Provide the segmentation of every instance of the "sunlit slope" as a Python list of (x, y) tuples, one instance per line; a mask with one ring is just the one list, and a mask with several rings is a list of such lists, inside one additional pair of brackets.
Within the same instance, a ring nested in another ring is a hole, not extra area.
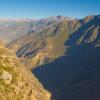
[(0, 45), (0, 100), (50, 100), (50, 93), (49, 93), (45, 90), (44, 89), (42, 86), (34, 76), (35, 75), (32, 75), (30, 71), (27, 70), (29, 69), (24, 68), (26, 67), (22, 65), (18, 59), (12, 52), (7, 49), (1, 44)]
[[(36, 60), (37, 64), (35, 62), (35, 65), (41, 64), (43, 64), (40, 62), (48, 62), (53, 60), (58, 57), (63, 56), (67, 47), (66, 47), (64, 43), (65, 43), (65, 42), (74, 31), (78, 29), (81, 25), (81, 23), (77, 20), (69, 20), (63, 19), (63, 20), (58, 23), (59, 22), (52, 22), (50, 26), (44, 29), (39, 32), (32, 32), (23, 36), (12, 43), (8, 45), (9, 48), (16, 52), (17, 56), (21, 58), (21, 60), (25, 62), (28, 65), (31, 63), (31, 65), (31, 66), (35, 66), (34, 65), (34, 61)], [(39, 59), (41, 59), (39, 56), (37, 59), (38, 54), (43, 56), (42, 57), (42, 60)], [(36, 59), (34, 60), (32, 59)], [(31, 62), (32, 62), (33, 62), (32, 64)]]

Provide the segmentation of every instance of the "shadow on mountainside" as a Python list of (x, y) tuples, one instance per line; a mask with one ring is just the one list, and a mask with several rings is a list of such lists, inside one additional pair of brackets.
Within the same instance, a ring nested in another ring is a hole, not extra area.
[[(95, 23), (92, 21), (96, 21), (97, 22), (96, 25), (98, 24), (99, 25), (100, 21), (99, 22), (97, 21), (98, 19), (96, 18), (85, 25), (72, 34), (72, 35), (68, 41), (66, 41), (65, 45), (70, 45), (70, 47), (66, 52), (67, 55), (59, 58), (52, 62), (48, 64), (40, 66), (32, 70), (35, 75), (47, 90), (49, 90), (52, 94), (52, 95), (51, 99), (54, 100), (100, 100), (100, 59), (100, 48), (98, 47), (94, 47), (94, 43), (87, 44), (83, 43), (79, 44), (81, 45), (76, 45), (76, 42), (81, 36), (88, 27)], [(79, 33), (82, 32), (84, 32), (83, 33)]]

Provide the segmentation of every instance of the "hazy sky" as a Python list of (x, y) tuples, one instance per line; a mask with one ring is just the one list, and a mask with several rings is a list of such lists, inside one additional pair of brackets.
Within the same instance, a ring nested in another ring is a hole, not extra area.
[(55, 16), (59, 15), (75, 17), (79, 18), (83, 17), (87, 15), (98, 14), (100, 14), (100, 0), (0, 0), (0, 18), (34, 18), (34, 19), (47, 17), (50, 16)]

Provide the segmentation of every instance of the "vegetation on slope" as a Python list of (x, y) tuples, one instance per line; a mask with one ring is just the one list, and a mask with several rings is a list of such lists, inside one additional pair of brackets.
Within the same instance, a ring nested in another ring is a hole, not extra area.
[(0, 100), (50, 100), (50, 93), (45, 90), (44, 89), (42, 86), (34, 76), (35, 75), (32, 75), (30, 71), (23, 66), (25, 65), (22, 65), (18, 59), (13, 53), (14, 52), (12, 52), (7, 49), (2, 45), (0, 45)]

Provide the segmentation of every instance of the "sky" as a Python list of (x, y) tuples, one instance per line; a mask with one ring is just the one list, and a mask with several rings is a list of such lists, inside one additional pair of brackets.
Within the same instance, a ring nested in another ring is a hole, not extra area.
[(78, 18), (82, 18), (88, 15), (96, 15), (100, 14), (100, 0), (0, 0), (0, 18), (5, 19), (5, 18), (10, 19), (10, 18), (17, 19), (30, 18), (35, 19), (39, 19), (51, 16), (59, 16), (57, 15), (68, 16)]

